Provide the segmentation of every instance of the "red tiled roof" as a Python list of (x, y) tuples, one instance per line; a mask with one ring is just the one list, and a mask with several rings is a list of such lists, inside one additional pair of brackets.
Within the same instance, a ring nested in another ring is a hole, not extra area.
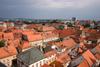
[(23, 49), (32, 48), (32, 46), (28, 43), (30, 42), (27, 42), (23, 44), (19, 44), (21, 45), (17, 47), (21, 48), (19, 49)]
[(86, 33), (97, 33), (97, 30), (95, 29), (84, 29), (82, 30)]
[(67, 36), (74, 35), (76, 31), (77, 30), (68, 29), (63, 29), (60, 34), (60, 37), (64, 38), (65, 37), (69, 37)]
[(56, 29), (53, 27), (49, 27), (43, 26), (39, 28), (39, 31), (48, 31)]
[(59, 37), (55, 34), (44, 34), (43, 37), (43, 39), (53, 38), (54, 37)]
[(30, 35), (32, 34), (28, 35), (27, 36), (29, 42), (38, 40), (42, 40), (42, 36), (40, 35)]
[(74, 49), (76, 51), (78, 51), (78, 48), (79, 48), (79, 52), (81, 52), (82, 54), (83, 51), (80, 47), (78, 47)]
[(93, 65), (96, 61), (97, 60), (95, 56), (92, 54), (90, 50), (86, 50), (88, 51), (85, 51), (82, 55), (87, 61), (91, 67), (92, 65), (93, 67)]
[(75, 24), (77, 25), (74, 25), (74, 27), (79, 27), (83, 29), (85, 28), (81, 25), (79, 24)]
[(100, 53), (100, 48), (98, 44), (95, 48), (96, 48), (99, 53)]
[(54, 53), (56, 52), (50, 51), (44, 54), (47, 58), (57, 53)]
[(62, 45), (64, 49), (66, 46), (68, 49), (76, 45), (76, 44), (72, 38), (70, 38), (70, 39), (62, 41), (63, 42), (59, 42), (55, 43), (56, 46), (60, 48)]
[(20, 43), (20, 39), (16, 39), (12, 40), (8, 42), (11, 46), (16, 47), (18, 47)]
[[(11, 40), (15, 39), (14, 38), (12, 31), (11, 33), (4, 33), (4, 40), (8, 41)], [(8, 40), (8, 39), (9, 39), (10, 40)]]
[(100, 58), (100, 54), (98, 53), (96, 53), (95, 56), (99, 61)]
[(57, 59), (57, 61), (61, 62), (61, 63), (65, 64), (70, 61), (71, 61), (71, 59), (69, 55), (68, 56), (68, 51), (67, 53)]
[(0, 58), (2, 58), (14, 55), (18, 54), (18, 53), (15, 47), (11, 46), (8, 46), (0, 48)]
[(13, 24), (11, 23), (5, 23), (8, 24)]

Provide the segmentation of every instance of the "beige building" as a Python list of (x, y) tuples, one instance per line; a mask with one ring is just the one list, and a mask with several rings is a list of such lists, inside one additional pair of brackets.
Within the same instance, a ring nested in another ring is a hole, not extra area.
[(16, 48), (12, 46), (8, 46), (0, 48), (0, 62), (7, 66), (7, 67), (11, 67), (12, 66), (14, 61), (16, 61), (16, 55), (18, 54)]

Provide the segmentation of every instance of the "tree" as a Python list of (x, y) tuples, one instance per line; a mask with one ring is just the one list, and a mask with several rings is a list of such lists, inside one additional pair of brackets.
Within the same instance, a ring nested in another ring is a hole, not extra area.
[(5, 43), (1, 41), (0, 42), (0, 47), (4, 47), (5, 45)]
[(74, 27), (71, 25), (66, 25), (69, 27)]
[(97, 25), (96, 27), (95, 25), (94, 29), (98, 29)]
[(84, 28), (90, 27), (90, 24), (86, 24), (85, 26), (84, 24)]
[(57, 20), (54, 20), (50, 23), (58, 23)]

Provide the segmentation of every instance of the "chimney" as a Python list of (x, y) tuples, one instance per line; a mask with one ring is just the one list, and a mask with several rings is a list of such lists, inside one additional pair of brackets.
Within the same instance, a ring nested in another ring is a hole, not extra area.
[(79, 53), (79, 48), (78, 46), (77, 53), (78, 55)]
[(39, 47), (40, 51), (42, 51), (42, 46), (40, 44)]
[(55, 64), (53, 64), (53, 67), (55, 67)]

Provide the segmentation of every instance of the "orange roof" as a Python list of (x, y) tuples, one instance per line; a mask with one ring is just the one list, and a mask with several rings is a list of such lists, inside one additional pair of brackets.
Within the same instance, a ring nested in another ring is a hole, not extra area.
[(22, 34), (27, 35), (31, 35), (35, 32), (22, 32)]
[(99, 32), (95, 29), (84, 29), (82, 30), (86, 33), (96, 33)]
[(54, 30), (56, 28), (52, 27), (49, 27), (43, 26), (39, 28), (39, 31), (45, 31)]
[(67, 47), (68, 49), (76, 45), (76, 43), (71, 37), (70, 39), (64, 40), (65, 41), (55, 43), (56, 46), (60, 48), (62, 46), (64, 46), (64, 48)]
[(67, 27), (68, 29), (72, 29), (72, 27)]
[(22, 30), (22, 32), (33, 32), (34, 34), (35, 30), (33, 29), (29, 29), (27, 30)]
[(42, 66), (40, 67), (52, 67), (52, 66), (45, 64)]
[(56, 55), (57, 57), (59, 55), (55, 49), (53, 51)]
[(53, 25), (51, 23), (47, 23), (44, 25)]
[(90, 67), (87, 61), (88, 60), (84, 60), (82, 63), (77, 66), (78, 67)]
[(15, 39), (8, 42), (8, 43), (14, 47), (18, 47), (20, 43), (20, 39)]
[(57, 53), (54, 53), (56, 52), (50, 51), (44, 54), (46, 57), (49, 57)]
[(38, 40), (42, 40), (42, 36), (41, 35), (37, 35), (29, 34), (31, 35), (27, 35), (28, 40), (29, 42)]
[(79, 44), (83, 47), (85, 47), (84, 42), (82, 42)]
[(65, 37), (69, 37), (67, 36), (74, 35), (76, 31), (77, 30), (67, 29), (63, 29), (62, 31), (61, 29), (60, 37), (64, 38)]
[(54, 37), (59, 37), (55, 34), (44, 34), (43, 37), (43, 39), (53, 38)]
[(1, 53), (0, 58), (2, 58), (10, 56), (18, 54), (18, 53), (15, 47), (11, 46), (8, 46), (0, 48), (0, 55)]
[(99, 61), (100, 58), (100, 54), (98, 53), (96, 53), (95, 56)]
[(63, 43), (69, 48), (73, 47), (73, 46), (77, 45), (75, 41), (71, 38), (67, 40), (64, 40)]
[(38, 24), (32, 24), (25, 27), (26, 28), (30, 28), (28, 29), (33, 28), (38, 29), (39, 28), (44, 25)]
[(13, 28), (13, 26), (8, 26), (10, 27), (6, 27), (9, 28)]
[(51, 32), (57, 34), (58, 38), (60, 35), (61, 30), (58, 30), (56, 29)]
[(50, 65), (53, 67), (54, 63), (55, 65), (55, 67), (63, 67), (61, 62), (57, 61), (53, 61)]
[(100, 48), (98, 44), (95, 48), (96, 48), (99, 53), (100, 53)]
[(22, 33), (22, 30), (13, 30), (13, 33)]
[(81, 55), (86, 59), (90, 66), (90, 67), (93, 66), (93, 65), (96, 61), (97, 60), (95, 56), (92, 54), (90, 50), (88, 50)]
[(83, 51), (80, 47), (78, 47), (74, 49), (76, 51), (78, 51), (78, 48), (79, 48), (79, 52), (81, 52), (82, 54)]
[(81, 25), (79, 24), (75, 24), (77, 25), (74, 25), (74, 27), (79, 27), (83, 29), (85, 28)]
[(71, 59), (69, 55), (68, 54), (68, 50), (67, 53), (57, 59), (57, 61), (61, 62), (61, 63), (65, 64), (70, 61), (71, 61)]
[(5, 23), (8, 24), (13, 24), (11, 23)]
[(14, 38), (12, 31), (11, 33), (4, 33), (4, 40), (8, 41), (8, 39), (11, 40), (15, 39)]
[(32, 48), (32, 46), (28, 43), (30, 42), (27, 42), (23, 44), (19, 44), (21, 45), (17, 47), (21, 48), (19, 49), (23, 49)]
[(54, 25), (66, 25), (66, 24), (54, 23), (51, 24)]

